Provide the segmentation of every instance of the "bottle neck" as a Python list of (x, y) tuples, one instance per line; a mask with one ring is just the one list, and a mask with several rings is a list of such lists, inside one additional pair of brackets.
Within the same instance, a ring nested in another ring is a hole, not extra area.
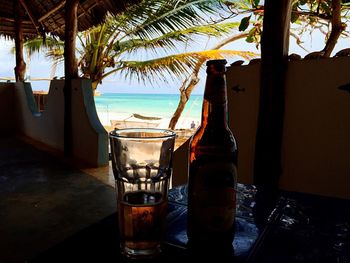
[(227, 92), (226, 87), (225, 72), (217, 72), (214, 74), (208, 74), (207, 76), (203, 102), (202, 113), (202, 126), (210, 125), (210, 126), (214, 125), (218, 127), (227, 127)]
[(208, 126), (223, 127), (227, 128), (227, 103), (223, 104), (213, 104), (208, 101), (204, 99), (203, 103), (202, 112), (202, 121), (201, 126), (204, 127)]

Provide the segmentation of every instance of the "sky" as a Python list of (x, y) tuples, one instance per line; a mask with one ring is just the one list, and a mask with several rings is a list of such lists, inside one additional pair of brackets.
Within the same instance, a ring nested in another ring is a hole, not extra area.
[[(181, 81), (174, 82), (170, 80), (164, 83), (159, 81), (155, 83), (139, 83), (136, 81), (125, 80), (116, 75), (112, 75), (111, 77), (105, 79), (101, 85), (99, 85), (98, 90), (103, 93), (163, 93), (178, 94)], [(321, 50), (324, 46), (324, 36), (318, 32), (314, 32), (312, 35), (306, 34), (302, 37), (303, 45), (306, 51), (299, 47), (293, 37), (290, 38), (290, 44), (289, 53), (295, 53), (300, 55), (303, 57), (308, 53)], [(15, 65), (15, 56), (11, 52), (12, 47), (15, 46), (13, 42), (0, 38), (0, 78), (5, 77), (14, 77), (13, 69)], [(26, 60), (28, 68), (27, 74), (29, 74), (31, 78), (49, 78), (51, 73), (51, 62), (43, 55), (36, 54), (31, 57), (30, 61)], [(226, 46), (225, 49), (230, 49), (256, 52), (260, 54), (260, 50), (256, 49), (255, 44), (251, 44), (242, 39)], [(49, 83), (48, 81), (34, 81), (32, 85), (33, 90), (43, 90), (47, 91)], [(333, 53), (333, 54), (342, 49), (350, 47), (350, 38), (345, 39), (340, 39)], [(201, 80), (193, 92), (193, 94), (203, 94), (205, 79), (205, 73), (202, 73), (200, 77)], [(63, 76), (63, 64), (56, 70), (56, 76), (61, 77)], [(204, 49), (208, 46), (208, 42), (201, 40), (197, 45)], [(233, 62), (242, 58), (236, 58), (228, 59), (228, 65)]]

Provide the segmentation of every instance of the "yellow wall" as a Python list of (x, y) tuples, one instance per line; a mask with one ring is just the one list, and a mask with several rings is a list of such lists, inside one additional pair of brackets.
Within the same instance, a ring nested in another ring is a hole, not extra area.
[[(20, 134), (42, 143), (56, 150), (63, 152), (64, 146), (64, 98), (63, 94), (64, 80), (53, 80), (50, 85), (50, 89), (48, 94), (47, 103), (43, 112), (39, 113), (31, 89), (30, 83), (23, 83), (19, 82), (15, 84), (15, 89), (14, 104), (16, 107), (16, 114), (15, 119), (17, 124), (16, 133)], [(73, 136), (72, 140), (73, 144), (72, 146), (73, 156), (84, 163), (88, 166), (93, 167), (108, 165), (108, 135), (99, 120), (96, 111), (91, 88), (91, 81), (82, 79), (74, 79), (72, 82), (72, 129)]]
[[(350, 199), (350, 100), (350, 92), (338, 90), (338, 86), (350, 83), (350, 57), (340, 57), (327, 59), (294, 61), (289, 62), (287, 76), (285, 113), (282, 156), (282, 175), (280, 181), (280, 189), (303, 192)], [(233, 66), (229, 68), (227, 76), (228, 84), (230, 126), (233, 131), (238, 142), (239, 152), (239, 161), (238, 165), (239, 181), (251, 184), (253, 176), (254, 153), (259, 90), (259, 74), (260, 68), (259, 64), (243, 66)], [(244, 92), (234, 92), (231, 88), (237, 85), (244, 88)]]

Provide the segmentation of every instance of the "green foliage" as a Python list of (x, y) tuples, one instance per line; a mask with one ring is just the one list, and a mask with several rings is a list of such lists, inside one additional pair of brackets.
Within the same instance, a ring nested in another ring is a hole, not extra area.
[[(192, 56), (187, 58), (179, 54), (179, 47), (192, 44), (196, 36), (220, 37), (231, 35), (233, 29), (237, 29), (241, 32), (248, 32), (246, 41), (259, 47), (261, 37), (264, 9), (259, 0), (230, 0), (226, 1), (216, 0), (143, 0), (137, 5), (132, 6), (119, 15), (108, 17), (105, 23), (79, 34), (78, 62), (82, 76), (89, 78), (94, 82), (99, 83), (107, 76), (117, 72), (125, 73), (125, 76), (134, 76), (139, 79), (153, 81), (163, 76), (154, 72), (166, 72), (171, 75), (178, 76), (189, 73), (191, 66), (202, 58)], [(315, 30), (316, 26), (323, 32), (329, 32), (329, 25), (332, 15), (331, 0), (295, 0), (292, 4), (292, 23), (298, 26), (294, 35), (299, 36), (308, 31)], [(31, 46), (31, 51), (36, 52), (45, 47), (48, 51), (47, 55), (57, 62), (62, 60), (63, 50), (61, 43), (47, 37), (46, 46), (38, 44), (40, 42), (27, 42), (26, 46)], [(139, 61), (135, 59), (141, 50), (153, 55), (157, 60), (147, 58)], [(236, 16), (243, 16), (240, 22), (221, 22), (225, 17)], [(343, 17), (349, 9), (349, 0), (343, 0)], [(166, 58), (166, 69), (155, 62), (161, 62), (162, 57)], [(179, 59), (169, 59), (177, 54)], [(144, 72), (153, 72), (149, 75)], [(143, 73), (147, 76), (140, 77)], [(296, 40), (300, 44), (300, 39)], [(130, 70), (125, 69), (130, 66)]]
[(221, 59), (228, 56), (240, 56), (246, 59), (250, 59), (256, 56), (256, 54), (251, 52), (242, 51), (226, 50), (205, 50), (207, 51), (192, 52), (184, 53), (157, 58), (145, 61), (122, 61), (119, 68), (126, 76), (130, 76), (135, 77), (140, 81), (146, 81), (151, 75), (154, 79), (158, 74), (159, 76), (159, 72), (167, 73), (175, 78), (182, 76), (184, 71), (195, 68), (198, 61), (204, 61), (210, 59)]
[[(302, 34), (306, 33), (311, 34), (314, 30), (318, 30), (324, 35), (326, 41), (332, 26), (331, 28), (332, 10), (332, 0), (292, 0), (292, 7), (291, 22), (297, 27), (291, 27), (292, 33), (291, 35), (296, 37), (297, 44), (301, 45), (300, 38)], [(235, 16), (243, 15), (239, 28), (240, 31), (245, 31), (249, 30), (249, 34), (246, 38), (247, 43), (256, 43), (256, 46), (259, 47), (261, 30), (264, 13), (264, 7), (259, 3), (263, 1), (251, 0), (232, 0), (227, 3), (227, 5)], [(350, 18), (350, 0), (342, 0), (342, 18), (348, 21)], [(342, 32), (343, 36), (348, 34), (348, 32)]]
[(63, 50), (64, 46), (64, 42), (61, 41), (55, 38), (47, 36), (44, 40), (42, 37), (41, 37), (29, 40), (24, 43), (24, 47), (29, 55), (34, 55), (32, 54), (37, 53), (44, 50), (49, 50), (54, 53), (60, 52), (57, 50)]
[[(106, 77), (117, 72), (126, 77), (132, 77), (142, 81), (154, 81), (158, 79), (163, 80), (163, 72), (178, 79), (181, 75), (188, 74), (192, 66), (202, 59), (214, 58), (221, 55), (219, 51), (190, 53), (178, 53), (178, 47), (182, 45), (190, 45), (196, 36), (219, 37), (231, 34), (233, 29), (238, 29), (239, 23), (235, 22), (219, 22), (225, 15), (229, 17), (228, 9), (218, 0), (143, 0), (137, 5), (132, 6), (122, 13), (115, 16), (109, 16), (104, 23), (79, 34), (78, 38), (79, 42), (77, 51), (79, 55), (78, 65), (82, 76), (91, 79), (95, 88)], [(154, 54), (155, 59), (135, 60), (140, 50), (146, 50), (148, 54)], [(246, 55), (243, 53), (235, 53), (239, 56)], [(58, 53), (48, 50), (52, 55)]]
[(253, 8), (257, 8), (259, 4), (260, 0), (252, 0), (252, 6)]
[(239, 26), (239, 31), (244, 31), (248, 28), (251, 16), (247, 16), (247, 17), (242, 18), (241, 22)]

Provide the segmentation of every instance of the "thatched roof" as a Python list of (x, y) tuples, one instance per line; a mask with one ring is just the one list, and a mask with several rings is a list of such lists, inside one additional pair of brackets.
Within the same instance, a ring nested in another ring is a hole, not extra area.
[[(7, 37), (14, 38), (15, 34), (15, 11), (18, 14), (23, 13), (23, 23), (22, 21), (24, 38), (32, 38), (43, 32), (50, 32), (54, 35), (64, 38), (65, 22), (65, 11), (64, 9), (66, 0), (18, 0), (23, 11), (24, 12), (18, 12), (15, 7), (16, 0), (0, 0), (0, 34)], [(78, 10), (78, 30), (81, 31), (85, 30), (103, 21), (107, 12), (114, 14), (125, 10), (126, 6), (138, 2), (137, 0), (80, 0)]]

